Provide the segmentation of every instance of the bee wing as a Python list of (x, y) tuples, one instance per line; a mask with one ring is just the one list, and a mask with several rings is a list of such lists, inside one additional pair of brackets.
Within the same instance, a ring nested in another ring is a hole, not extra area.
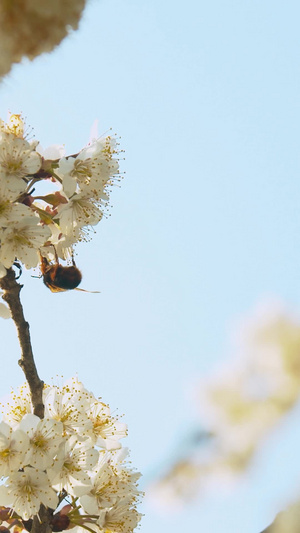
[(75, 290), (88, 293), (95, 293), (99, 294), (101, 292), (99, 291), (91, 291), (85, 290), (81, 288), (77, 288), (73, 289)]

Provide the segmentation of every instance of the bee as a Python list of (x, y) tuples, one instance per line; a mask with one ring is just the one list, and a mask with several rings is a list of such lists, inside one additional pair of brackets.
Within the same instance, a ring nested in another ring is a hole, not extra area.
[(44, 283), (52, 292), (63, 292), (69, 290), (77, 289), (78, 285), (80, 284), (82, 279), (82, 275), (80, 271), (77, 267), (75, 263), (74, 258), (72, 258), (72, 266), (64, 266), (59, 263), (58, 258), (56, 251), (55, 252), (55, 262), (53, 263), (49, 262), (48, 259), (40, 254), (40, 268)]

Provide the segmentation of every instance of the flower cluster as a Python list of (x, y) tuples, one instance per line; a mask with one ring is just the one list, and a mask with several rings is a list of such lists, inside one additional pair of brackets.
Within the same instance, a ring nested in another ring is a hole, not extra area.
[(3, 407), (3, 420), (0, 424), (0, 474), (2, 481), (0, 488), (1, 519), (9, 522), (13, 520), (20, 527), (30, 531), (32, 518), (39, 512), (41, 504), (48, 508), (52, 515), (51, 524), (53, 531), (61, 531), (75, 525), (90, 531), (110, 533), (131, 533), (137, 525), (141, 516), (136, 510), (141, 494), (136, 485), (140, 475), (126, 464), (127, 449), (121, 447), (120, 439), (125, 438), (127, 431), (126, 425), (111, 414), (109, 407), (84, 388), (83, 384), (74, 378), (62, 386), (45, 386), (44, 393), (45, 417), (41, 419), (34, 415), (28, 388), (26, 384), (17, 391), (12, 393), (12, 400)]
[(70, 156), (64, 156), (63, 147), (55, 146), (43, 151), (37, 141), (29, 142), (24, 133), (24, 123), (19, 115), (12, 115), (7, 124), (0, 120), (0, 277), (5, 275), (7, 271), (17, 260), (27, 268), (37, 267), (41, 255), (50, 260), (59, 257), (65, 260), (72, 258), (74, 245), (80, 241), (89, 240), (90, 231), (102, 218), (107, 209), (110, 189), (115, 180), (120, 179), (118, 160), (118, 144), (113, 136), (102, 137), (94, 141), (77, 154)]
[(211, 485), (215, 482), (223, 485), (225, 481), (231, 482), (249, 466), (251, 460), (262, 442), (284, 415), (294, 407), (300, 396), (299, 354), (300, 350), (300, 322), (298, 317), (288, 313), (281, 305), (270, 303), (258, 307), (252, 317), (244, 322), (239, 329), (237, 355), (211, 376), (202, 380), (197, 391), (197, 403), (201, 418), (200, 438), (192, 442), (187, 454), (172, 466), (167, 474), (153, 486), (152, 497), (158, 504), (175, 505), (189, 499), (201, 489)]
[[(108, 204), (109, 189), (118, 175), (117, 144), (115, 138), (108, 136), (97, 140), (82, 150), (79, 154), (62, 158), (62, 148), (58, 147), (43, 151), (36, 141), (28, 142), (24, 136), (24, 123), (18, 115), (12, 115), (8, 124), (0, 123), (0, 270), (3, 274), (17, 259), (28, 268), (36, 267), (39, 261), (39, 251), (53, 256), (53, 247), (55, 247), (60, 258), (65, 259), (70, 257), (75, 243), (86, 239), (90, 227), (96, 225), (101, 219)], [(37, 188), (47, 190), (42, 194), (34, 195)]]

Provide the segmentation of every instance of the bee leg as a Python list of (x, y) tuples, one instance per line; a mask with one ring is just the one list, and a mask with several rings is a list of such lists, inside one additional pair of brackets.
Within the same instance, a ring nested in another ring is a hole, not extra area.
[(59, 262), (59, 261), (56, 249), (54, 245), (52, 245), (53, 247), (55, 259), (56, 264), (60, 263)]

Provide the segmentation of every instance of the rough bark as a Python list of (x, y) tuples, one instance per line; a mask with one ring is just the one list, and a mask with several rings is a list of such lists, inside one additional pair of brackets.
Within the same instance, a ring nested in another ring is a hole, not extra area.
[(6, 276), (0, 279), (0, 286), (4, 293), (2, 297), (9, 307), (16, 326), (21, 349), (21, 357), (18, 362), (22, 369), (29, 385), (34, 413), (42, 419), (44, 415), (44, 408), (42, 396), (44, 383), (39, 377), (34, 360), (30, 336), (29, 325), (24, 316), (23, 309), (20, 299), (20, 292), (23, 286), (17, 282), (14, 270), (11, 267), (8, 271)]

